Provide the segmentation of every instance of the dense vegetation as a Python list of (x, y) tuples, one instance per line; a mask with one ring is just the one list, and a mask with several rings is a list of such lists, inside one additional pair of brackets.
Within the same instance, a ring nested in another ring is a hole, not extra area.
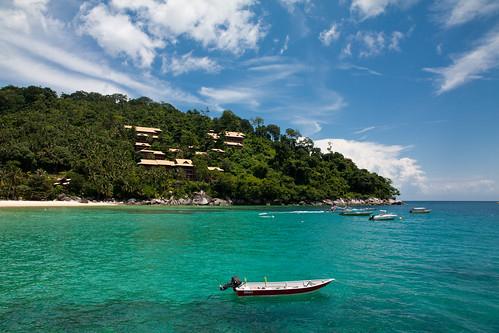
[[(58, 96), (52, 89), (35, 87), (21, 88), (9, 86), (0, 89), (0, 198), (41, 200), (52, 199), (62, 193), (96, 199), (157, 198), (182, 197), (203, 189), (213, 197), (230, 198), (249, 203), (285, 203), (320, 200), (326, 198), (351, 197), (362, 198), (369, 197), (388, 198), (398, 194), (390, 180), (356, 167), (352, 161), (337, 153), (321, 153), (309, 138), (301, 139), (297, 131), (288, 128), (283, 134), (277, 125), (265, 125), (261, 117), (250, 121), (240, 118), (230, 111), (223, 112), (220, 117), (212, 118), (207, 115), (208, 111), (181, 112), (168, 103), (157, 103), (145, 97), (130, 100), (124, 95), (102, 95), (95, 93), (79, 92)], [(135, 132), (124, 128), (125, 124), (158, 127), (164, 130), (159, 140), (152, 143), (152, 149), (166, 151), (173, 146), (182, 150), (174, 155), (170, 153), (167, 158), (192, 158), (195, 165), (195, 180), (189, 180), (180, 172), (158, 168), (147, 169), (136, 164), (141, 159), (134, 150)], [(226, 149), (221, 141), (215, 142), (205, 134), (211, 129), (220, 132), (225, 130), (245, 132), (247, 136), (242, 149)], [(212, 148), (224, 148), (226, 152), (195, 156), (194, 151), (207, 151)], [(56, 179), (64, 176), (72, 179), (68, 186), (54, 185)], [(226, 172), (208, 171), (206, 166), (219, 166)]]

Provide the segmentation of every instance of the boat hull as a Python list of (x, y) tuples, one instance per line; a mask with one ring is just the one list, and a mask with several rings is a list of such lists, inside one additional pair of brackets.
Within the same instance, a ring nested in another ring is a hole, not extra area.
[(370, 220), (377, 221), (383, 221), (394, 220), (400, 218), (396, 215), (387, 215), (383, 216), (375, 215), (370, 217)]
[(305, 287), (293, 288), (283, 288), (279, 289), (271, 288), (265, 288), (263, 287), (259, 289), (245, 289), (244, 287), (235, 289), (237, 296), (245, 297), (252, 296), (277, 296), (294, 295), (314, 292), (326, 286), (331, 283), (335, 279), (330, 279), (323, 282), (319, 284)]

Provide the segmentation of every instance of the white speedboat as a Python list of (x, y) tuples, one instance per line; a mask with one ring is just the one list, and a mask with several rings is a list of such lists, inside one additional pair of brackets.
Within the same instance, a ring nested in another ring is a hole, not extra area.
[(380, 210), (380, 213), (375, 215), (371, 215), (369, 218), (369, 220), (378, 221), (393, 220), (401, 218), (396, 214), (389, 213), (388, 214), (386, 210)]
[(424, 214), (432, 212), (430, 211), (432, 210), (422, 207), (415, 207), (410, 210), (410, 213), (415, 214)]

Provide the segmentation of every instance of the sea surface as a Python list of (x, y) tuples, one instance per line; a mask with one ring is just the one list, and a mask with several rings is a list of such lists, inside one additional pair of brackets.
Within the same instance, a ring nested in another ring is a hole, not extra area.
[[(420, 202), (386, 208), (403, 216), (401, 221), (372, 222), (365, 217), (345, 217), (313, 207), (183, 208), (153, 207), (0, 209), (0, 332), (212, 332), (499, 332), (499, 204), (482, 202)], [(231, 290), (220, 292), (217, 287), (234, 275), (249, 281), (274, 281), (332, 277), (337, 281), (312, 295), (254, 298), (237, 298)], [(430, 215), (411, 215), (408, 210), (414, 206), (425, 206), (434, 210)]]

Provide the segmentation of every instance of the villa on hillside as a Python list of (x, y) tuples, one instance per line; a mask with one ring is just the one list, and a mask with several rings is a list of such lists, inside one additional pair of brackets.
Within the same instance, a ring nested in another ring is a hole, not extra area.
[[(241, 148), (243, 147), (243, 143), (245, 136), (245, 134), (241, 132), (229, 131), (225, 131), (224, 134), (224, 144), (228, 147)], [(212, 130), (210, 130), (207, 134), (211, 139), (216, 141), (220, 139), (220, 135), (216, 133)]]
[(186, 178), (192, 180), (194, 177), (194, 166), (192, 160), (188, 159), (175, 159), (175, 169), (178, 170), (183, 170), (186, 176)]
[(141, 138), (158, 139), (160, 134), (161, 134), (162, 130), (158, 128), (147, 127), (128, 125), (124, 125), (124, 128), (129, 129), (135, 129), (137, 137), (137, 138)]
[[(173, 160), (166, 160), (166, 155), (164, 152), (150, 149), (152, 141), (159, 139), (162, 130), (158, 128), (137, 126), (125, 125), (125, 129), (135, 129), (137, 141), (135, 143), (135, 149), (142, 159), (136, 164), (146, 167), (162, 167), (178, 171), (182, 170), (188, 180), (193, 180), (195, 176), (194, 171), (194, 165), (191, 159), (182, 159), (178, 158)], [(234, 132), (225, 132), (225, 144), (231, 146), (242, 147), (242, 142), (244, 137), (244, 133)], [(208, 171), (216, 171), (223, 172), (224, 170), (218, 167), (208, 167)], [(179, 148), (169, 148), (168, 153), (177, 153), (181, 151)], [(218, 140), (219, 135), (211, 131), (209, 134), (213, 139)], [(211, 151), (219, 153), (224, 153), (225, 151), (221, 149), (211, 149)], [(207, 152), (196, 151), (194, 155), (207, 155)]]
[(143, 149), (137, 152), (141, 155), (141, 157), (144, 159), (155, 160), (164, 160), (166, 155), (164, 152), (160, 151), (145, 149)]
[(161, 134), (162, 130), (158, 128), (147, 127), (127, 125), (124, 125), (124, 128), (129, 129), (135, 129), (136, 134), (136, 138), (135, 149), (140, 151), (143, 150), (148, 150), (151, 146), (151, 142), (159, 138), (160, 133)]
[(136, 164), (146, 167), (164, 167), (170, 169), (170, 168), (178, 171), (183, 170), (187, 179), (192, 180), (194, 179), (194, 165), (191, 159), (176, 159), (172, 161), (171, 160), (151, 159), (142, 159)]
[(141, 159), (139, 163), (136, 164), (141, 165), (147, 167), (153, 167), (157, 166), (168, 167), (173, 167), (175, 166), (175, 162), (167, 160), (163, 160), (147, 159)]

